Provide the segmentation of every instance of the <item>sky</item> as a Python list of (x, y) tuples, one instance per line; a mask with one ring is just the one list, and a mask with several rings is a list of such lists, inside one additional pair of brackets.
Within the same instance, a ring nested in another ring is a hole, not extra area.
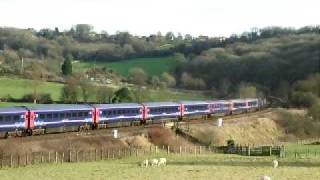
[(0, 26), (4, 27), (33, 28), (38, 30), (44, 28), (49, 28), (53, 29), (57, 27), (61, 30), (69, 30), (73, 25), (80, 24), (89, 24), (94, 27), (94, 31), (99, 32), (103, 30), (113, 35), (116, 31), (128, 31), (132, 34), (137, 35), (147, 35), (160, 32), (164, 34), (169, 31), (176, 33), (189, 34), (196, 36), (200, 35), (215, 36), (228, 36), (232, 34), (239, 34), (246, 31), (250, 31), (253, 28), (260, 28), (272, 26), (292, 27), (297, 28), (308, 25), (320, 25), (320, 0), (0, 0)]

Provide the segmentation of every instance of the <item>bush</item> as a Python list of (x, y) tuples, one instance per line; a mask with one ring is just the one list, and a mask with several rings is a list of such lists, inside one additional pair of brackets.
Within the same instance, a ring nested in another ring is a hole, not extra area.
[(314, 93), (308, 92), (303, 92), (295, 91), (293, 92), (292, 92), (290, 100), (292, 105), (299, 107), (310, 107), (314, 104), (316, 103), (318, 97), (313, 94)]
[(43, 104), (49, 104), (53, 102), (53, 101), (50, 94), (46, 93), (42, 93), (40, 94), (35, 95), (33, 94), (26, 94), (22, 97), (21, 101), (26, 102), (34, 102), (35, 99), (36, 101), (37, 102)]

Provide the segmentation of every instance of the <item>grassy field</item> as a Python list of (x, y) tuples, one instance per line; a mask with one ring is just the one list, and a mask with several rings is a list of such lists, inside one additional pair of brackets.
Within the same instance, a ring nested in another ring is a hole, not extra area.
[[(0, 78), (0, 97), (5, 97), (9, 94), (11, 97), (16, 98), (20, 98), (24, 95), (33, 92), (33, 87), (34, 85), (32, 80), (18, 79), (4, 78)], [(62, 86), (63, 88), (63, 84), (47, 82), (41, 82), (37, 89), (38, 93), (47, 93), (51, 94), (52, 99), (55, 100), (59, 100), (61, 92), (60, 93)]]
[(167, 158), (169, 164), (165, 167), (153, 167), (143, 168), (139, 167), (138, 163), (147, 158), (149, 159), (154, 157), (134, 157), (116, 160), (92, 162), (75, 163), (53, 164), (37, 165), (19, 168), (7, 169), (0, 170), (0, 177), (3, 179), (19, 179), (22, 177), (27, 180), (30, 179), (111, 179), (117, 180), (122, 179), (165, 179), (169, 180), (180, 179), (214, 179), (257, 180), (260, 175), (267, 175), (276, 180), (293, 179), (309, 179), (307, 180), (317, 179), (320, 175), (320, 160), (304, 161), (298, 161), (290, 159), (279, 159), (279, 168), (273, 169), (270, 162), (276, 157), (247, 157), (232, 155), (225, 155), (213, 154), (211, 155), (159, 155)]
[[(142, 68), (147, 74), (151, 76), (154, 75), (160, 75), (164, 72), (168, 72), (173, 70), (175, 68), (176, 64), (176, 60), (171, 56), (172, 57), (151, 58), (140, 58), (127, 60), (123, 60), (118, 62), (97, 62), (96, 67), (105, 67), (113, 70), (117, 73), (124, 76), (127, 76), (130, 69), (135, 68)], [(94, 66), (93, 62), (85, 62), (81, 61), (73, 64), (73, 69), (76, 71), (83, 71)]]
[[(0, 97), (6, 97), (9, 95), (14, 98), (17, 99), (21, 98), (24, 95), (33, 92), (33, 80), (20, 79), (0, 78)], [(200, 93), (188, 92), (183, 92), (172, 90), (165, 89), (165, 90), (159, 89), (161, 90), (147, 90), (147, 97), (145, 101), (165, 101), (188, 100), (193, 100), (208, 99), (204, 95)], [(41, 82), (37, 89), (38, 93), (49, 93), (54, 101), (59, 101), (61, 96), (61, 91), (63, 84), (48, 82)], [(27, 103), (12, 103), (0, 102), (0, 106), (23, 105)], [(95, 93), (92, 91), (93, 95), (89, 98), (92, 102), (95, 100)], [(80, 95), (79, 97), (80, 101), (82, 99)]]

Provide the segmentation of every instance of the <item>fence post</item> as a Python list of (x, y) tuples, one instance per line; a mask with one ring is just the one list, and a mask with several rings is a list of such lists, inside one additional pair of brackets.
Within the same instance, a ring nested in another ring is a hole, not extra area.
[(155, 152), (157, 155), (158, 151), (158, 146), (155, 146)]
[(78, 155), (79, 151), (76, 151), (76, 162), (80, 162), (79, 161)]
[(51, 152), (49, 150), (48, 155), (48, 161), (50, 164), (51, 158)]
[(18, 160), (17, 164), (19, 168), (20, 166), (20, 154), (18, 154), (18, 159), (17, 162)]
[(64, 152), (62, 152), (62, 156), (61, 163), (65, 162), (64, 161)]
[(28, 153), (26, 153), (26, 163), (25, 163), (27, 167), (28, 163)]
[(13, 165), (13, 157), (11, 153), (10, 155), (10, 166), (12, 169)]
[(249, 145), (248, 147), (248, 156), (252, 155), (251, 154), (251, 150)]
[(269, 149), (270, 156), (272, 156), (272, 146), (270, 146)]
[(97, 153), (98, 153), (97, 149), (95, 149), (95, 161), (97, 161)]
[(180, 155), (182, 155), (182, 147), (180, 145), (179, 150)]
[(55, 163), (58, 163), (58, 154), (59, 153), (55, 152)]
[(170, 148), (168, 144), (167, 149), (167, 154), (171, 153), (170, 152)]
[(199, 154), (201, 154), (202, 147), (200, 145), (199, 148)]
[(197, 149), (195, 145), (194, 147), (194, 152), (195, 156), (197, 152)]

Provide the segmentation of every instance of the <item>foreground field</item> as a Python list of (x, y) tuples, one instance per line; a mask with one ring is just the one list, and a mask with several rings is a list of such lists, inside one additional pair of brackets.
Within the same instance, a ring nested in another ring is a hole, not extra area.
[(289, 159), (280, 159), (280, 167), (274, 170), (271, 165), (272, 157), (265, 158), (253, 157), (243, 157), (231, 155), (230, 156), (214, 154), (212, 155), (182, 155), (163, 155), (158, 157), (167, 157), (169, 164), (165, 167), (153, 167), (143, 168), (139, 167), (138, 163), (147, 157), (136, 157), (117, 160), (83, 163), (77, 163), (51, 164), (31, 166), (21, 168), (7, 169), (0, 170), (0, 175), (2, 179), (18, 179), (23, 176), (26, 179), (116, 179), (166, 179), (170, 180), (179, 179), (218, 179), (255, 180), (262, 175), (267, 175), (277, 180), (292, 179), (309, 179), (307, 180), (317, 179), (320, 175), (320, 160), (311, 160), (297, 161)]
[[(98, 67), (105, 67), (111, 69), (117, 73), (123, 75), (123, 76), (127, 76), (131, 68), (141, 68), (149, 75), (160, 75), (164, 72), (169, 72), (173, 70), (176, 66), (177, 63), (174, 57), (163, 57), (159, 58), (139, 58), (127, 60), (123, 60), (118, 62), (97, 62), (96, 65)], [(93, 62), (76, 62), (78, 63), (74, 63), (74, 69), (77, 71), (83, 71), (87, 69), (91, 68), (95, 65), (94, 64)]]

